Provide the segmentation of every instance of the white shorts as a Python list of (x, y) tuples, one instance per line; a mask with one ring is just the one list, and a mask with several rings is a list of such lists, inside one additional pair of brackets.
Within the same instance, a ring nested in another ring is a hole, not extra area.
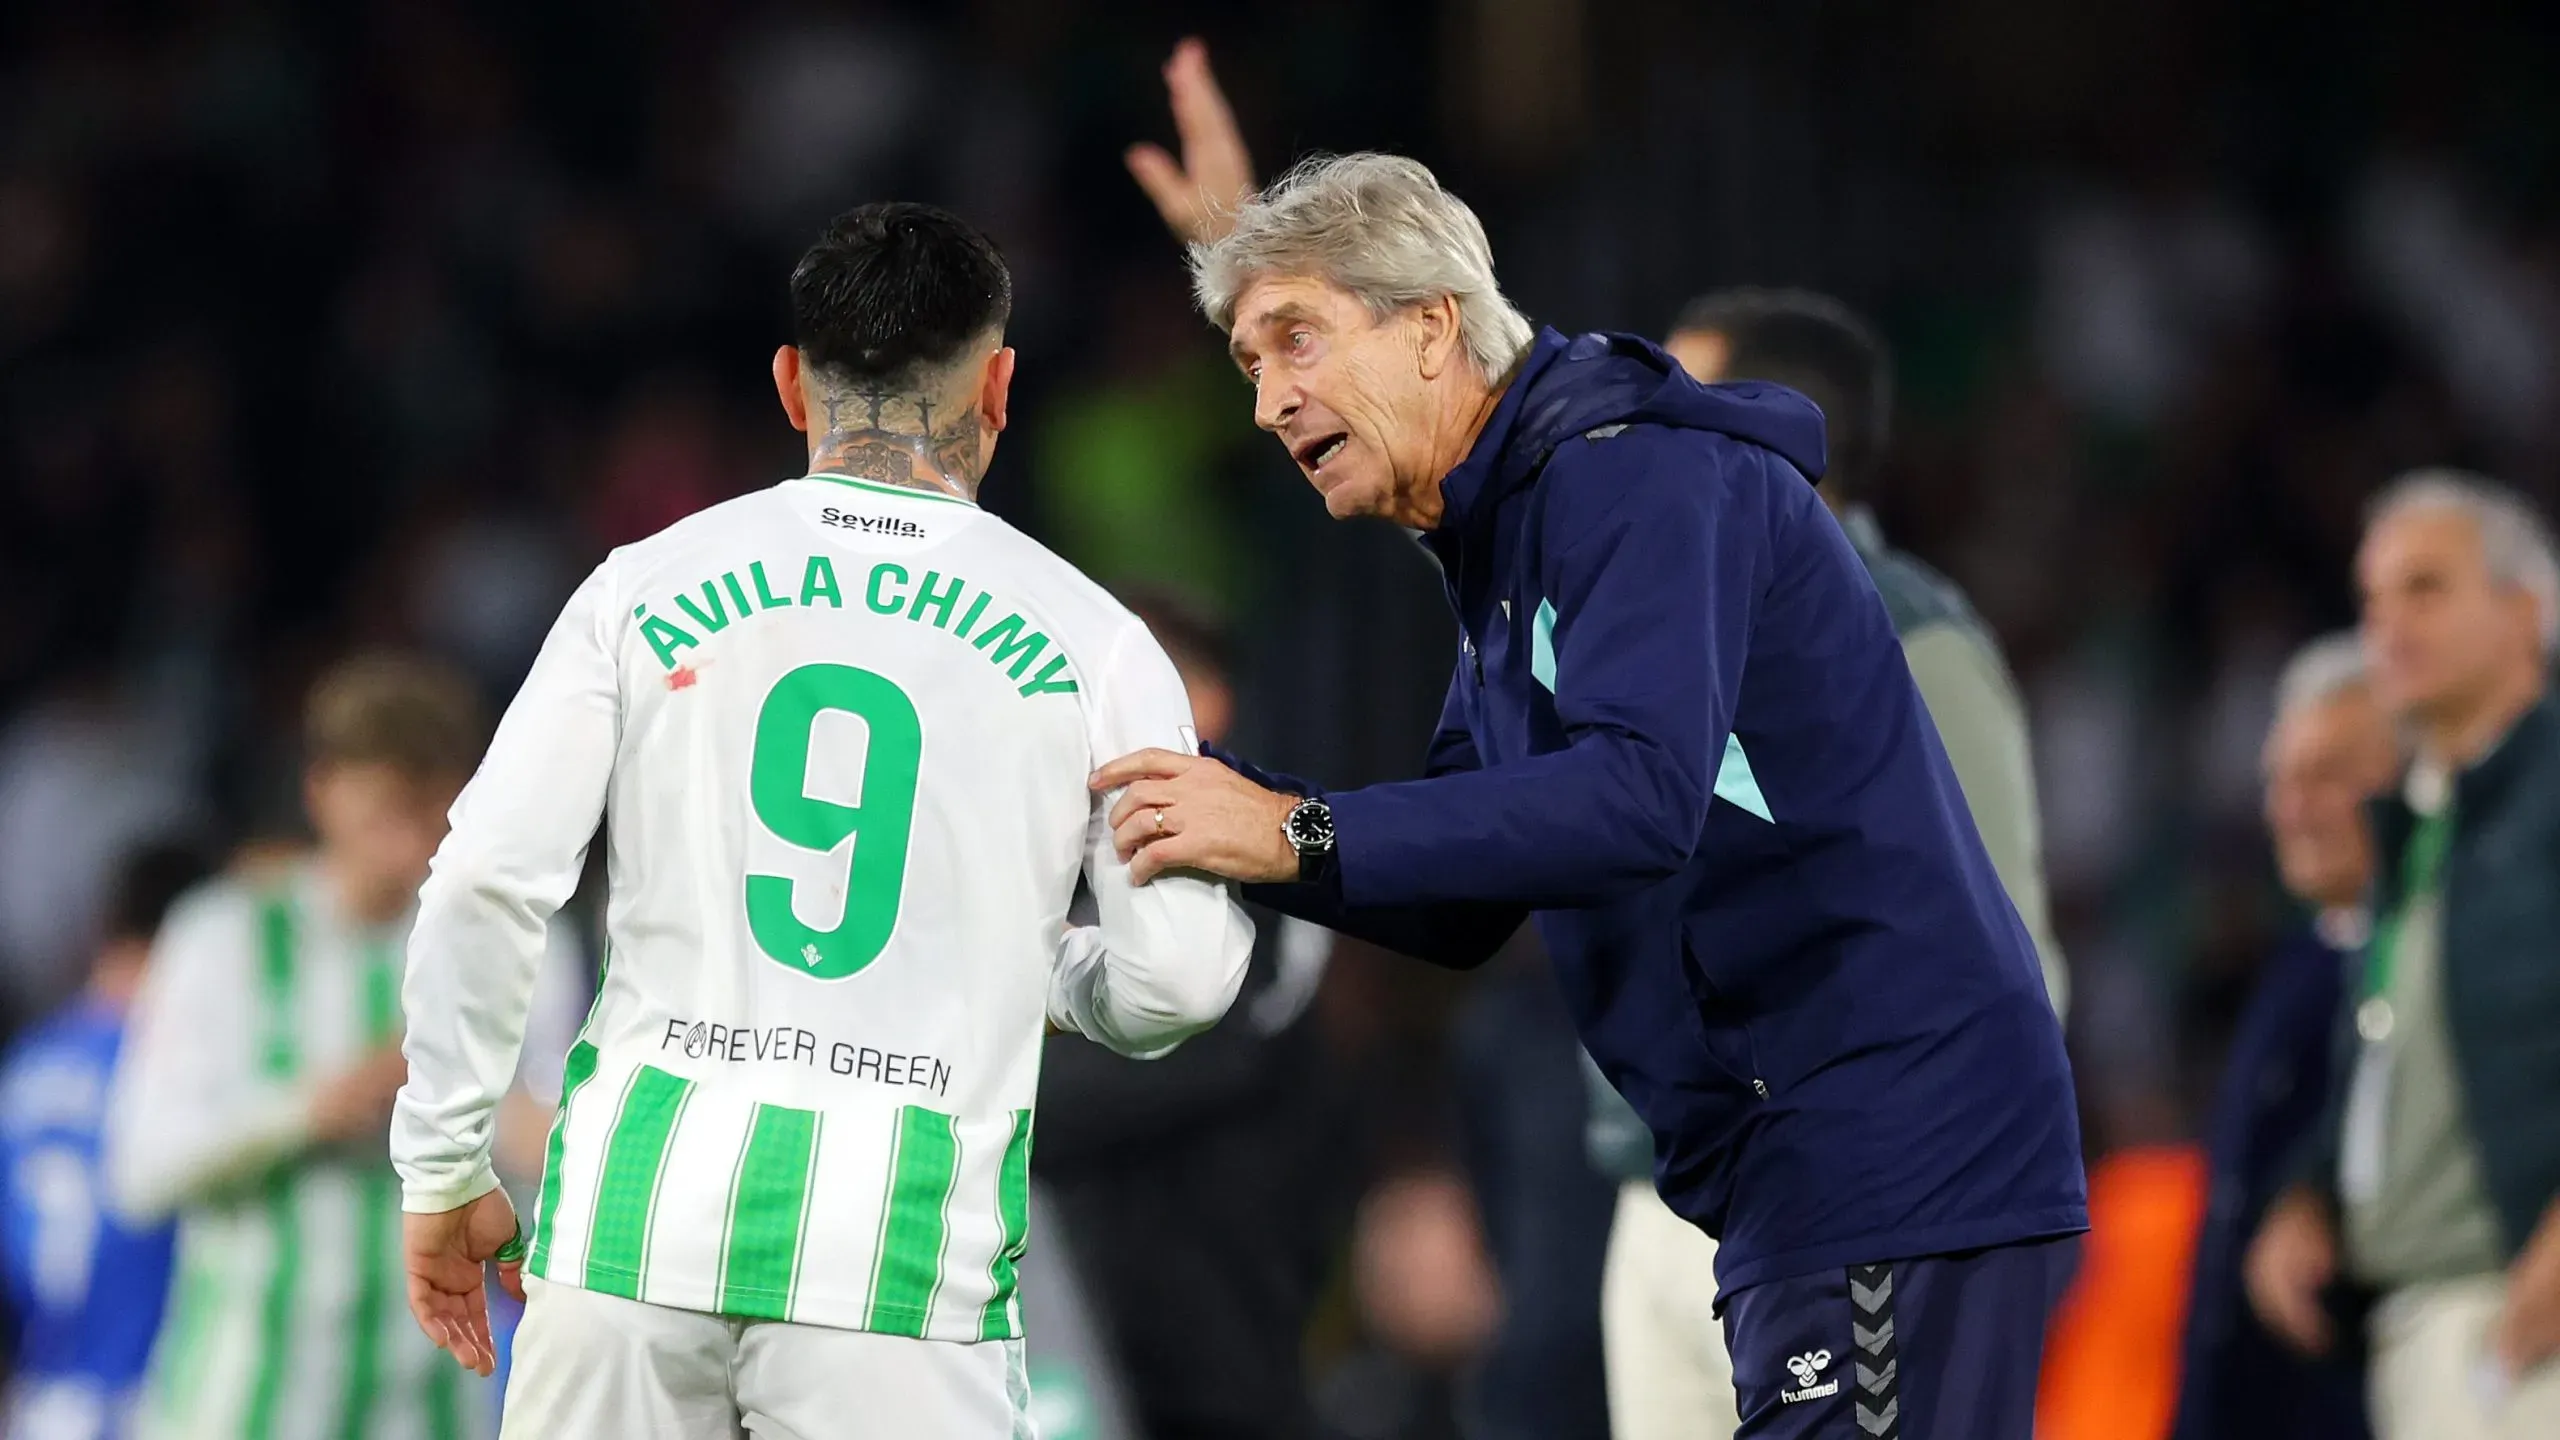
[(774, 1321), (742, 1320), (638, 1302), (527, 1277), (529, 1307), (517, 1335), (502, 1429), (503, 1440), (740, 1440), (945, 1440), (1034, 1440), (1021, 1341), (956, 1344)]

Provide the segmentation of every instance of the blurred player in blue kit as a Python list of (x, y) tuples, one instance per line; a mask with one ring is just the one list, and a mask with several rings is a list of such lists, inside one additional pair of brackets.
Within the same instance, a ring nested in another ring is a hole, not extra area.
[(10, 1440), (103, 1440), (123, 1434), (123, 1417), (146, 1366), (169, 1286), (174, 1231), (166, 1224), (130, 1228), (108, 1210), (100, 1168), (101, 1134), (112, 1074), (156, 931), (171, 902), (203, 876), (194, 854), (173, 846), (152, 846), (131, 856), (118, 880), (88, 983), (79, 994), (14, 1044), (0, 1073), (0, 1255), (15, 1334), (6, 1433)]

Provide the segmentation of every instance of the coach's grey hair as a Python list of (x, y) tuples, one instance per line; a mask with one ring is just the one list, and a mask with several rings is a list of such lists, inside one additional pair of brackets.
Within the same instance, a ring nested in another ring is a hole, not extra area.
[(2409, 472), (2396, 479), (2373, 500), (2367, 511), (2368, 530), (2388, 518), (2413, 509), (2448, 509), (2466, 515), (2476, 527), (2492, 578), (2524, 589), (2535, 601), (2540, 639), (2546, 653), (2560, 648), (2560, 558), (2556, 558), (2551, 530), (2538, 511), (2516, 493), (2485, 477), (2455, 469), (2431, 468)]
[(1534, 340), (1530, 322), (1500, 293), (1484, 228), (1471, 208), (1445, 189), (1425, 166), (1408, 158), (1379, 152), (1303, 159), (1237, 209), (1234, 228), (1220, 239), (1187, 247), (1195, 293), (1202, 310), (1222, 330), (1232, 329), (1236, 299), (1253, 278), (1266, 275), (1308, 276), (1337, 284), (1361, 300), (1378, 320), (1405, 306), (1449, 296), (1457, 301), (1461, 342), (1472, 364), (1489, 382), (1502, 379)]
[(2275, 718), (2280, 719), (2302, 708), (2329, 701), (2367, 684), (2366, 664), (2360, 636), (2353, 631), (2330, 633), (2306, 643), (2289, 659), (2278, 679), (2275, 694)]

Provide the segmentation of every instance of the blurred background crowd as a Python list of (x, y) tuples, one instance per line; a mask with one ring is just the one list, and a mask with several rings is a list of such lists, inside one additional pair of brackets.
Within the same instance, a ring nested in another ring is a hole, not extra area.
[[(1660, 334), (1691, 293), (1738, 283), (1817, 285), (1875, 318), (1899, 361), (1896, 437), (1873, 496), (1888, 533), (1960, 581), (2004, 643), (2033, 717), (2049, 878), (2075, 996), (2069, 1023), (2094, 1160), (2191, 1138), (2258, 964), (2294, 920), (2265, 857), (2258, 770), (2279, 668), (2300, 640), (2353, 619), (2349, 565), (2368, 495), (2404, 468), (2455, 463), (2560, 499), (2559, 11), (2475, 3), (2212, 4), (2194, 0), (1698, 3), (1694, 0), (1314, 0), (1263, 9), (1045, 0), (666, 0), (646, 8), (593, 0), (89, 0), (0, 16), (0, 533), (0, 1014), (21, 1025), (81, 986), (123, 857), (168, 837), (218, 852), (296, 833), (300, 703), (320, 667), (358, 647), (396, 643), (446, 655), (503, 704), (563, 598), (606, 549), (802, 467), (767, 380), (789, 262), (831, 212), (891, 195), (947, 204), (994, 234), (1016, 271), (1017, 408), (985, 500), (1106, 583), (1172, 597), (1229, 632), (1238, 749), (1343, 784), (1411, 774), (1443, 688), (1453, 638), (1429, 563), (1391, 529), (1329, 527), (1188, 304), (1176, 251), (1119, 160), (1133, 139), (1168, 138), (1157, 68), (1176, 35), (1205, 34), (1257, 156), (1380, 147), (1419, 155), (1484, 216), (1505, 288), (1540, 322)], [(1311, 1011), (1358, 1142), (1331, 1148), (1348, 1219), (1306, 1355), (1322, 1423), (1343, 1436), (1599, 1434), (1596, 1317), (1523, 1338), (1494, 1274), (1529, 1253), (1596, 1270), (1599, 1240), (1519, 1228), (1517, 1190), (1560, 1185), (1526, 1137), (1579, 1126), (1570, 1041), (1533, 955), (1457, 978), (1344, 947)], [(1502, 1376), (1583, 1417), (1517, 1429)], [(1564, 1093), (1528, 1083), (1551, 1050)]]

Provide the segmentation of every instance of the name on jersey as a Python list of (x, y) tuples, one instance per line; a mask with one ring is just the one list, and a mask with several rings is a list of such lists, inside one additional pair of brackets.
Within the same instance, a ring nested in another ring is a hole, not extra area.
[[(857, 602), (876, 614), (929, 625), (967, 643), (1016, 682), (1020, 696), (1076, 693), (1068, 656), (1020, 613), (959, 576), (928, 569), (920, 579), (895, 561), (873, 564), (856, 591)], [(673, 673), (683, 663), (678, 656), (731, 626), (783, 608), (846, 607), (845, 593), (830, 555), (808, 555), (795, 596), (788, 586), (777, 594), (764, 561), (724, 572), (674, 596), (670, 606), (637, 605), (633, 612), (642, 636), (664, 668)], [(997, 610), (1005, 611), (1001, 619), (986, 619)]]
[(830, 1073), (890, 1085), (926, 1089), (938, 1096), (947, 1095), (951, 1068), (936, 1057), (891, 1052), (841, 1041), (826, 1041), (809, 1030), (791, 1026), (731, 1027), (712, 1022), (669, 1018), (660, 1049), (698, 1060), (706, 1058), (731, 1064), (776, 1063), (816, 1068), (822, 1063)]

